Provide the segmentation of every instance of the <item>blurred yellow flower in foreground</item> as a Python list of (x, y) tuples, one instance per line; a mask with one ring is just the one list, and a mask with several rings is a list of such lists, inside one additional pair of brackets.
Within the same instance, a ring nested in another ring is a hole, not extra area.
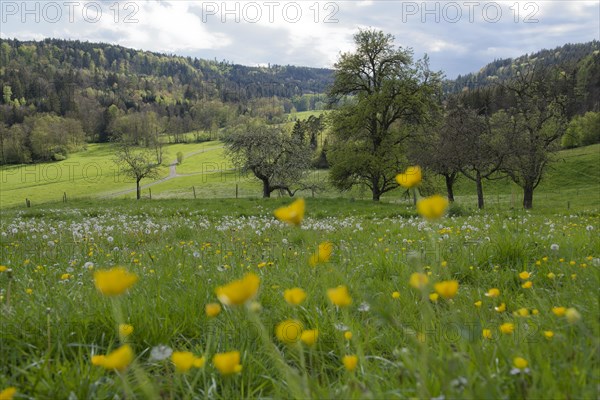
[(331, 256), (333, 249), (333, 244), (330, 242), (324, 242), (318, 245), (318, 250), (309, 258), (309, 265), (313, 267), (320, 263), (328, 262)]
[(456, 294), (458, 290), (459, 286), (458, 281), (454, 280), (447, 281), (437, 282), (434, 286), (435, 291), (442, 297), (446, 299), (452, 299)]
[(549, 340), (553, 338), (554, 334), (554, 332), (552, 331), (544, 331), (543, 333), (545, 338)]
[(342, 359), (343, 364), (346, 370), (350, 371), (351, 372), (355, 370), (357, 366), (358, 362), (358, 357), (355, 355), (345, 355)]
[(340, 307), (344, 307), (348, 306), (352, 303), (352, 299), (349, 294), (347, 286), (339, 286), (336, 288), (332, 288), (328, 289), (327, 294), (330, 301), (335, 305)]
[(555, 315), (560, 317), (565, 315), (566, 311), (567, 311), (565, 307), (554, 307), (553, 306), (552, 311)]
[(304, 217), (305, 209), (305, 202), (302, 198), (295, 201), (288, 206), (278, 208), (274, 212), (275, 217), (281, 221), (285, 222), (289, 224), (298, 226), (302, 221)]
[(223, 375), (229, 375), (241, 372), (242, 366), (240, 363), (240, 353), (237, 351), (231, 351), (233, 352), (220, 353), (216, 354), (213, 358), (213, 364), (218, 371)]
[(492, 333), (490, 329), (483, 329), (482, 332), (482, 336), (487, 339), (492, 339)]
[(137, 275), (130, 273), (121, 267), (117, 267), (107, 270), (99, 270), (94, 273), (94, 282), (97, 289), (103, 294), (107, 296), (113, 296), (120, 295), (136, 283), (138, 279)]
[(119, 335), (123, 338), (127, 337), (133, 333), (134, 329), (135, 328), (131, 325), (129, 324), (120, 324), (119, 327)]
[(528, 367), (528, 361), (521, 357), (515, 357), (513, 360), (513, 364), (515, 368), (522, 370)]
[(260, 283), (260, 279), (255, 273), (247, 273), (242, 279), (234, 281), (226, 285), (222, 286), (216, 288), (215, 292), (220, 302), (227, 306), (243, 304), (255, 297), (258, 291)]
[(515, 325), (512, 323), (508, 322), (503, 324), (499, 326), (499, 328), (502, 333), (507, 334), (512, 334), (515, 328)]
[(205, 312), (207, 316), (211, 318), (215, 317), (219, 315), (222, 309), (220, 304), (216, 303), (210, 303), (205, 305)]
[(417, 272), (413, 273), (412, 273), (409, 279), (409, 285), (414, 288), (420, 290), (421, 290), (428, 284), (429, 280), (428, 276), (425, 274)]
[(284, 295), (283, 295), (286, 302), (292, 305), (298, 305), (302, 303), (306, 298), (307, 297), (306, 293), (303, 289), (299, 288), (291, 288), (293, 289), (288, 289), (284, 291)]
[(311, 330), (306, 330), (301, 333), (300, 340), (305, 344), (309, 346), (311, 346), (315, 344), (318, 338), (319, 333), (317, 329), (313, 329)]
[(92, 357), (92, 365), (100, 366), (106, 369), (123, 371), (130, 365), (134, 358), (134, 354), (131, 348), (127, 343), (107, 355), (96, 355)]
[(406, 169), (404, 173), (401, 173), (396, 176), (396, 182), (403, 187), (407, 189), (410, 189), (417, 186), (421, 183), (422, 179), (422, 174), (420, 166), (411, 166)]
[(303, 328), (303, 324), (297, 320), (287, 320), (280, 323), (276, 326), (275, 333), (278, 340), (283, 343), (288, 344), (292, 344), (298, 342), (301, 338)]
[(565, 316), (567, 320), (570, 324), (574, 324), (578, 322), (581, 318), (581, 314), (574, 308), (570, 308), (566, 310), (565, 315)]
[(532, 274), (526, 271), (523, 271), (519, 273), (519, 278), (523, 280), (526, 280), (530, 278), (531, 275)]
[(533, 282), (531, 281), (527, 281), (525, 282), (521, 285), (522, 287), (523, 288), (528, 289), (532, 287), (533, 286)]
[(443, 197), (439, 195), (435, 195), (421, 199), (417, 203), (417, 210), (420, 215), (429, 220), (433, 220), (438, 219), (444, 215), (449, 204), (447, 198)]
[(176, 368), (177, 372), (184, 373), (191, 369), (193, 367), (198, 368), (202, 368), (205, 363), (205, 357), (197, 357), (191, 352), (172, 352), (171, 360)]
[(0, 400), (12, 400), (17, 390), (15, 387), (8, 387), (0, 392)]

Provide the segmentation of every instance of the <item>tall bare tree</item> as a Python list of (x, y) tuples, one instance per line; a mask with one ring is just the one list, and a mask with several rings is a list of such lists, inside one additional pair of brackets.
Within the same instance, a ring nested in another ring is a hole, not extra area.
[(560, 139), (565, 130), (567, 100), (560, 90), (566, 78), (565, 74), (556, 69), (529, 68), (519, 71), (515, 79), (502, 85), (510, 97), (512, 106), (495, 116), (497, 127), (509, 145), (509, 155), (503, 168), (513, 181), (523, 189), (523, 207), (529, 209), (533, 207), (533, 194), (535, 189), (540, 183), (549, 164), (552, 160), (552, 152), (558, 149)]
[(268, 198), (274, 190), (284, 190), (292, 197), (295, 193), (297, 188), (302, 188), (301, 183), (308, 170), (312, 156), (312, 152), (308, 144), (291, 135), (280, 126), (270, 125), (257, 120), (247, 122), (230, 135), (226, 142), (226, 153), (236, 167), (245, 172), (250, 172), (263, 183), (263, 197)]

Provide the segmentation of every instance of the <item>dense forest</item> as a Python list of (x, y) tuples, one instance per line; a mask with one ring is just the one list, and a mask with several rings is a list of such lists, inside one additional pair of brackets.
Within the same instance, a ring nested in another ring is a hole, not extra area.
[[(333, 81), (333, 70), (290, 66), (247, 67), (230, 63), (142, 51), (107, 44), (51, 39), (36, 41), (2, 40), (0, 46), (0, 164), (33, 162), (64, 159), (69, 152), (78, 151), (88, 142), (107, 142), (128, 136), (138, 144), (150, 145), (161, 136), (167, 136), (172, 143), (190, 139), (182, 133), (199, 131), (194, 140), (204, 140), (237, 123), (240, 118), (253, 117), (276, 123), (285, 120), (284, 113), (325, 108), (329, 102), (325, 94)], [(569, 119), (589, 111), (598, 111), (600, 94), (600, 43), (595, 41), (584, 44), (569, 44), (553, 50), (546, 50), (514, 59), (497, 60), (483, 68), (480, 72), (444, 82), (444, 93), (446, 97), (458, 94), (464, 98), (464, 102), (476, 108), (484, 108), (490, 104), (503, 105), (501, 86), (494, 84), (513, 78), (518, 70), (528, 65), (558, 66), (565, 71), (564, 94), (571, 99), (568, 112)]]
[(571, 116), (589, 111), (598, 111), (600, 95), (600, 42), (595, 40), (591, 42), (575, 44), (568, 44), (549, 50), (545, 49), (535, 53), (524, 55), (514, 59), (510, 58), (496, 60), (483, 67), (480, 71), (462, 76), (460, 75), (454, 80), (446, 80), (443, 85), (445, 94), (455, 94), (478, 89), (495, 87), (500, 83), (515, 78), (518, 71), (528, 67), (540, 68), (559, 67), (569, 78), (572, 92), (568, 94), (572, 97), (577, 97), (576, 102), (570, 111)]

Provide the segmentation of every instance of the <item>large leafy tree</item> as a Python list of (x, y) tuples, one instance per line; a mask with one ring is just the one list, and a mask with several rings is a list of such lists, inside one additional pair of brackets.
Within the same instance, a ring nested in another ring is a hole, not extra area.
[(233, 164), (243, 172), (250, 172), (263, 183), (263, 197), (268, 198), (274, 190), (286, 190), (290, 196), (294, 195), (296, 190), (303, 188), (301, 183), (310, 165), (312, 152), (308, 144), (288, 132), (280, 126), (267, 124), (261, 121), (254, 120), (246, 123), (230, 135), (226, 142), (226, 154), (232, 160)]
[(365, 185), (371, 190), (373, 200), (378, 201), (381, 195), (397, 187), (394, 176), (406, 166), (403, 145), (404, 140), (414, 132), (414, 126), (425, 123), (430, 110), (435, 107), (435, 95), (440, 87), (439, 74), (430, 72), (426, 58), (413, 63), (411, 49), (394, 48), (394, 40), (392, 36), (376, 30), (360, 30), (355, 36), (356, 52), (342, 54), (335, 66), (335, 78), (329, 93), (337, 107), (331, 114), (331, 146), (328, 153), (331, 168), (330, 179), (339, 190), (347, 190), (356, 185)]

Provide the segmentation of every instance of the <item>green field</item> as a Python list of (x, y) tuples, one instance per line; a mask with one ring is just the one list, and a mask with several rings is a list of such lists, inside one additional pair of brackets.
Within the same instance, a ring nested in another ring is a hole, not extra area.
[[(23, 205), (28, 197), (34, 205), (59, 202), (66, 191), (68, 199), (83, 198), (135, 198), (135, 186), (132, 180), (120, 174), (111, 154), (111, 145), (90, 144), (87, 151), (74, 154), (68, 159), (61, 162), (0, 168), (0, 204), (2, 208)], [(142, 185), (150, 185), (153, 199), (192, 198), (194, 186), (197, 198), (231, 198), (236, 196), (236, 184), (238, 197), (259, 197), (261, 193), (260, 182), (251, 176), (241, 175), (225, 157), (222, 142), (204, 142), (206, 143), (167, 145), (164, 149), (164, 165), (160, 173), (161, 179), (169, 176), (168, 164), (176, 159), (177, 152), (181, 151), (185, 155), (183, 163), (176, 168), (177, 177), (155, 184), (151, 181), (143, 180)], [(600, 206), (600, 194), (598, 190), (600, 183), (600, 144), (581, 148), (561, 151), (534, 195), (534, 206), (551, 212), (555, 210), (597, 210)], [(520, 206), (522, 193), (520, 188), (506, 179), (498, 181), (484, 181), (487, 208), (504, 210)], [(368, 191), (358, 188), (349, 192), (340, 193), (330, 186), (327, 179), (327, 171), (314, 171), (310, 178), (323, 183), (325, 190), (315, 195), (319, 197), (366, 199), (371, 198)], [(462, 177), (456, 187), (457, 203), (468, 210), (476, 204), (474, 183)], [(399, 189), (384, 195), (384, 201), (408, 201)], [(435, 182), (439, 192), (444, 190), (442, 181), (436, 178)], [(312, 197), (312, 192), (300, 192), (299, 196)], [(143, 192), (144, 197), (149, 197), (150, 193), (147, 187)]]
[[(300, 229), (272, 219), (272, 210), (289, 202), (285, 199), (161, 200), (144, 201), (92, 199), (3, 210), (0, 220), (0, 309), (0, 387), (15, 387), (23, 398), (49, 399), (64, 398), (112, 399), (117, 398), (440, 398), (596, 398), (599, 369), (598, 281), (600, 264), (599, 216), (592, 206), (584, 213), (510, 210), (450, 217), (432, 223), (420, 219), (410, 205), (343, 199), (307, 199), (306, 217)], [(214, 288), (239, 278), (251, 271), (260, 277), (259, 295), (246, 306), (225, 307), (219, 315), (210, 319), (203, 311), (206, 304), (218, 302)], [(139, 279), (127, 293), (113, 298), (102, 296), (94, 287), (94, 272), (122, 265)], [(136, 361), (121, 373), (92, 364), (93, 356), (108, 353), (127, 342), (134, 351)], [(204, 366), (177, 373), (170, 358), (158, 360), (150, 356), (159, 344), (203, 358)], [(242, 371), (227, 377), (220, 374), (212, 360), (216, 353), (239, 351)], [(307, 260), (323, 240), (333, 242), (334, 250), (329, 262), (310, 267)], [(430, 299), (437, 281), (458, 280), (459, 288), (453, 299)], [(326, 291), (339, 285), (347, 286), (353, 302), (347, 307), (333, 307)], [(300, 306), (287, 304), (283, 296), (285, 289), (301, 287), (308, 296)], [(316, 344), (310, 346), (296, 340), (298, 322), (305, 329), (318, 329)], [(275, 333), (277, 325), (286, 320), (292, 328), (287, 345), (280, 342)], [(420, 291), (408, 285), (412, 273), (427, 273), (429, 281)], [(352, 372), (344, 367), (343, 356), (356, 356), (358, 366)], [(118, 326), (124, 322), (134, 327), (128, 337), (119, 336)], [(499, 297), (485, 296), (491, 287), (500, 289)], [(526, 360), (527, 367), (515, 368), (516, 357)], [(525, 279), (518, 274), (525, 271), (532, 275)], [(528, 280), (533, 287), (521, 287)]]

